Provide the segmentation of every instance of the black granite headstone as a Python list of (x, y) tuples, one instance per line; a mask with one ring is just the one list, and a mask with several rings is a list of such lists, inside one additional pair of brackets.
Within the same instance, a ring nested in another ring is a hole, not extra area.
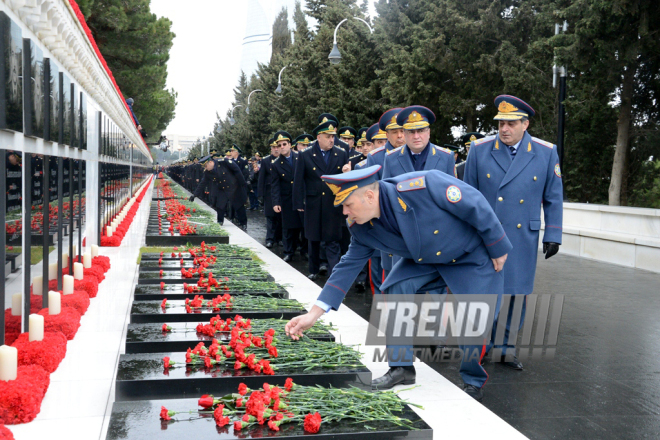
[(8, 17), (4, 12), (0, 12), (0, 129), (10, 130), (18, 132), (23, 132), (23, 47), (22, 32), (19, 26)]

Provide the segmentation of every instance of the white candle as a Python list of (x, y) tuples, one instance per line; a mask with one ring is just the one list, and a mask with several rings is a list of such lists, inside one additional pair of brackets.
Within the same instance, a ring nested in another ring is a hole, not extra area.
[(92, 261), (91, 263), (92, 258), (91, 254), (88, 250), (83, 256), (83, 264), (84, 268), (91, 268), (92, 264)]
[(91, 245), (91, 253), (92, 257), (100, 256), (99, 255), (99, 249), (98, 245)]
[(107, 226), (106, 235), (109, 237), (113, 236), (112, 235), (112, 228), (111, 226)]
[(33, 294), (35, 295), (39, 295), (39, 296), (43, 294), (43, 277), (41, 276), (35, 276), (33, 279), (33, 286), (32, 284), (33, 290)]
[(55, 262), (56, 263), (51, 263), (49, 264), (48, 277), (49, 280), (53, 280), (57, 279), (58, 268), (58, 264)]
[(68, 253), (63, 253), (62, 258), (62, 267), (67, 269), (69, 261), (69, 257)]
[(64, 275), (63, 280), (63, 294), (66, 295), (73, 294), (74, 290), (74, 277), (70, 275)]
[(77, 254), (77, 248), (75, 244), (73, 246), (73, 255), (74, 259), (76, 258)]
[(36, 314), (29, 314), (29, 341), (42, 341), (44, 336), (44, 316)]
[(84, 271), (83, 270), (83, 264), (81, 263), (76, 262), (75, 264), (74, 262), (74, 279), (78, 280), (82, 280), (83, 278)]
[(5, 345), (1, 345), (0, 348), (0, 380), (4, 380), (7, 381), (11, 380), (15, 380), (17, 376), (17, 348)]
[(49, 291), (48, 307), (49, 311), (49, 315), (58, 315), (61, 311), (61, 297), (59, 292), (53, 291)]
[(22, 314), (22, 294), (20, 293), (15, 293), (12, 297), (12, 316), (21, 316)]

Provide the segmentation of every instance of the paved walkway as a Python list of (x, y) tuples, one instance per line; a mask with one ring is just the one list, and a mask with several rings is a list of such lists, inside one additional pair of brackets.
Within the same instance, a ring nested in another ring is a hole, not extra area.
[[(565, 298), (555, 359), (526, 360), (524, 372), (512, 371), (498, 364), (485, 364), (490, 376), (483, 405), (531, 439), (583, 439), (660, 438), (660, 320), (660, 274), (560, 254), (546, 261), (539, 256), (535, 294), (564, 294)], [(372, 296), (350, 290), (344, 303), (367, 320)], [(265, 221), (262, 213), (251, 212), (247, 232), (263, 244), (265, 236)], [(431, 367), (450, 381), (460, 385), (457, 363), (431, 363)], [(299, 259), (291, 264), (304, 274), (308, 274), (306, 263)], [(478, 427), (484, 438), (493, 437), (488, 425), (479, 423)], [(281, 248), (277, 247), (272, 250), (281, 256)], [(317, 284), (322, 285), (327, 278), (322, 277)]]

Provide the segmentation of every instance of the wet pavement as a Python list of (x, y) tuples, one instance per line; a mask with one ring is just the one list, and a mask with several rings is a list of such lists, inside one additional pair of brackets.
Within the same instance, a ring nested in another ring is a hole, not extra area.
[[(561, 324), (554, 358), (528, 359), (523, 361), (524, 371), (511, 370), (500, 364), (486, 363), (485, 368), (489, 375), (482, 404), (531, 439), (617, 439), (660, 438), (660, 318), (660, 274), (564, 255), (558, 255), (547, 261), (539, 256), (534, 294), (565, 294)], [(352, 287), (343, 303), (368, 321), (371, 303), (371, 293), (357, 293)], [(266, 223), (262, 211), (248, 211), (248, 233), (261, 243), (265, 243)], [(461, 387), (462, 382), (458, 373), (458, 364), (433, 362), (428, 365)], [(298, 255), (290, 264), (307, 276), (307, 262)], [(469, 438), (488, 437), (488, 426), (476, 426), (477, 432)], [(276, 246), (270, 250), (282, 257), (282, 247)], [(316, 283), (322, 287), (328, 276), (321, 276)]]

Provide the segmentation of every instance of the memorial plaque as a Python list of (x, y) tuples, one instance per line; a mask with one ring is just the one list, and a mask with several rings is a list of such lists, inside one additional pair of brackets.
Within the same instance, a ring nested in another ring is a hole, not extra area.
[[(233, 364), (218, 364), (208, 368), (203, 365), (185, 365), (185, 352), (163, 352), (159, 353), (126, 354), (120, 356), (116, 380), (116, 401), (123, 401), (151, 399), (173, 399), (195, 397), (205, 394), (221, 395), (236, 392), (240, 383), (244, 383), (251, 388), (260, 388), (264, 382), (275, 383), (283, 383), (290, 376), (296, 384), (302, 385), (341, 388), (353, 386), (358, 388), (371, 390), (372, 374), (365, 366), (326, 368), (322, 366), (302, 369), (294, 365), (278, 367), (273, 375), (267, 375), (244, 368), (240, 370), (234, 370)], [(163, 359), (167, 355), (178, 367), (164, 370)]]
[(87, 149), (88, 142), (87, 140), (88, 130), (87, 123), (88, 125), (87, 110), (87, 99), (84, 93), (80, 91), (80, 119), (79, 123), (80, 127), (80, 137), (79, 148), (85, 150)]
[(48, 139), (53, 142), (60, 142), (60, 119), (61, 115), (60, 108), (60, 99), (59, 95), (60, 85), (60, 79), (59, 70), (54, 60), (46, 59), (48, 75), (47, 79), (49, 80), (48, 97), (49, 113), (48, 111), (49, 121), (47, 125)]
[(201, 390), (200, 395), (187, 399), (163, 400), (143, 400), (115, 402), (112, 409), (106, 440), (138, 440), (151, 439), (166, 440), (199, 439), (211, 438), (221, 440), (230, 440), (250, 438), (275, 438), (279, 440), (300, 440), (312, 438), (322, 440), (433, 440), (433, 430), (408, 406), (401, 412), (393, 412), (393, 415), (413, 421), (413, 429), (408, 429), (389, 422), (382, 421), (365, 423), (323, 422), (319, 433), (311, 434), (304, 431), (302, 424), (289, 423), (280, 425), (280, 431), (271, 431), (266, 424), (235, 431), (232, 426), (217, 427), (212, 414), (191, 414), (182, 421), (165, 421), (160, 419), (161, 408), (165, 406), (168, 410), (179, 412), (187, 412), (199, 407), (197, 403), (201, 394), (208, 394), (208, 390)]
[(78, 147), (78, 143), (77, 143), (80, 138), (80, 127), (78, 111), (78, 99), (77, 88), (75, 83), (71, 82), (70, 87), (70, 112), (71, 116), (70, 120), (71, 142), (69, 145), (73, 147)]
[[(59, 115), (60, 113), (59, 123), (60, 139), (59, 143), (70, 146), (72, 142), (71, 128), (72, 124), (71, 101), (71, 83), (69, 77), (64, 73), (60, 71), (60, 81), (59, 79), (60, 92)], [(65, 188), (69, 188), (66, 184)]]
[(22, 32), (19, 26), (8, 17), (5, 13), (0, 11), (0, 129), (22, 132), (23, 128), (23, 45)]
[(229, 309), (222, 309), (218, 311), (214, 311), (210, 308), (205, 308), (187, 314), (184, 301), (172, 300), (167, 299), (170, 306), (162, 309), (160, 301), (134, 301), (131, 310), (130, 323), (152, 323), (175, 322), (193, 322), (197, 323), (210, 320), (213, 316), (220, 316), (222, 319), (233, 318), (237, 315), (252, 319), (277, 318), (290, 319), (305, 312), (305, 310), (297, 309), (247, 310), (242, 310), (236, 307)]
[(23, 39), (23, 72), (24, 76), (23, 89), (24, 121), (25, 124), (24, 131), (25, 136), (38, 137), (43, 137), (45, 112), (44, 107), (45, 100), (44, 95), (44, 62), (42, 50), (30, 39)]

